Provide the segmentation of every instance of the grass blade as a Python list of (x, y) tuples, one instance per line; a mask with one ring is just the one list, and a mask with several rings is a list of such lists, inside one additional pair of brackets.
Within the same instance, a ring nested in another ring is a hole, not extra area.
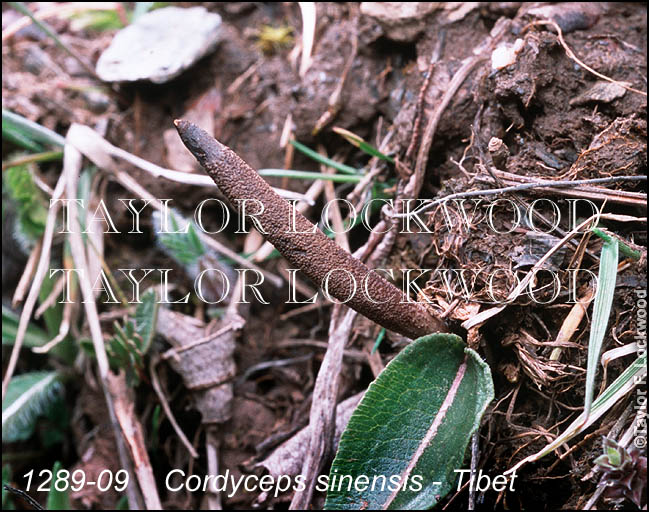
[[(42, 144), (50, 145), (59, 148), (64, 146), (65, 140), (62, 136), (53, 131), (8, 110), (2, 109), (2, 137), (14, 141), (19, 140), (31, 146), (26, 148), (36, 152), (42, 151)], [(21, 145), (23, 145), (19, 142), (15, 142)]]
[(53, 29), (43, 22), (37, 19), (26, 5), (22, 2), (8, 2), (9, 5), (22, 14), (30, 18), (34, 24), (55, 42), (60, 47), (80, 64), (92, 77), (96, 77), (94, 70), (86, 63), (60, 39)]
[(647, 357), (645, 352), (620, 375), (593, 403), (589, 415), (583, 413), (559, 436), (551, 443), (538, 452), (522, 460), (505, 473), (510, 473), (515, 471), (525, 464), (538, 460), (559, 447), (575, 436), (583, 432), (613, 407), (635, 386), (644, 381), (647, 373)]
[(333, 168), (345, 174), (356, 175), (360, 174), (359, 170), (350, 166), (340, 163), (322, 155), (303, 144), (295, 140), (290, 140), (290, 142), (294, 147), (307, 156), (325, 165)]
[(610, 315), (615, 289), (618, 259), (618, 241), (612, 238), (604, 243), (600, 259), (600, 264), (598, 276), (598, 283), (594, 301), (592, 320), (589, 341), (584, 412), (588, 418), (594, 395), (595, 379), (598, 367), (600, 354)]
[[(13, 345), (17, 334), (19, 319), (18, 315), (3, 305), (2, 308), (2, 345)], [(29, 324), (23, 342), (24, 346), (29, 348), (41, 346), (45, 344), (49, 341), (49, 337), (47, 333), (40, 328), (32, 324)]]
[(325, 174), (316, 172), (295, 170), (275, 169), (268, 168), (270, 169), (262, 169), (258, 171), (261, 176), (266, 177), (286, 177), (294, 179), (298, 179), (313, 180), (317, 179), (331, 181), (341, 183), (358, 183), (363, 177), (359, 175), (355, 175)]
[[(46, 507), (47, 510), (70, 510), (69, 492), (68, 491), (69, 488), (66, 484), (66, 489), (63, 491), (58, 490), (56, 485), (51, 485), (47, 498)], [(52, 473), (55, 482), (56, 482), (58, 473), (64, 468), (60, 462), (56, 461), (53, 466)]]
[(339, 127), (334, 127), (333, 131), (344, 138), (350, 143), (364, 152), (372, 156), (388, 162), (394, 164), (394, 159), (384, 154), (357, 135), (350, 131)]

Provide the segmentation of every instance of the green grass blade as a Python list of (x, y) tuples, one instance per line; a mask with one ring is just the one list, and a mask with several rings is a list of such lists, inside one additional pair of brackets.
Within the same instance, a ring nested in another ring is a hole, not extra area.
[(317, 179), (331, 181), (339, 183), (358, 183), (363, 177), (359, 175), (355, 175), (325, 174), (316, 172), (295, 170), (275, 169), (269, 168), (258, 170), (260, 176), (267, 177), (287, 177), (293, 179), (315, 180)]
[[(619, 252), (623, 255), (637, 261), (641, 258), (641, 253), (638, 251), (632, 249), (622, 241), (618, 240)], [(610, 243), (615, 239), (600, 229), (598, 228), (593, 228), (591, 231), (596, 235), (606, 242)]]
[(140, 335), (141, 339), (139, 349), (142, 354), (146, 354), (150, 347), (156, 331), (157, 314), (158, 308), (158, 303), (155, 290), (151, 288), (144, 293), (141, 298), (141, 303), (137, 305), (134, 317), (135, 322), (136, 332)]
[(294, 147), (307, 156), (325, 165), (333, 168), (345, 174), (356, 175), (360, 174), (359, 170), (353, 167), (334, 161), (334, 160), (324, 156), (295, 140), (290, 140), (290, 142)]
[(394, 159), (384, 154), (357, 135), (350, 131), (339, 127), (334, 127), (333, 131), (344, 138), (350, 143), (364, 152), (372, 156), (388, 162), (394, 164)]
[(95, 77), (95, 71), (91, 68), (73, 51), (62, 41), (51, 27), (36, 18), (28, 7), (22, 2), (8, 2), (9, 5), (22, 14), (30, 18), (34, 24), (56, 43), (61, 48), (73, 58), (93, 77)]
[(37, 149), (27, 148), (37, 152), (42, 151), (42, 144), (49, 145), (62, 148), (65, 144), (65, 138), (53, 131), (8, 110), (2, 109), (2, 132), (3, 138), (10, 137), (17, 137), (23, 140), (28, 141)]
[(593, 400), (596, 375), (602, 346), (606, 332), (611, 310), (615, 289), (618, 259), (618, 241), (612, 238), (604, 243), (601, 254), (597, 288), (594, 301), (592, 320), (589, 340), (584, 413), (588, 416)]
[(613, 407), (617, 405), (624, 396), (635, 386), (644, 381), (647, 373), (647, 356), (645, 352), (640, 356), (593, 402), (589, 416), (584, 412), (558, 437), (538, 452), (524, 459), (506, 472), (509, 473), (517, 470), (524, 464), (538, 460), (545, 456), (588, 428)]

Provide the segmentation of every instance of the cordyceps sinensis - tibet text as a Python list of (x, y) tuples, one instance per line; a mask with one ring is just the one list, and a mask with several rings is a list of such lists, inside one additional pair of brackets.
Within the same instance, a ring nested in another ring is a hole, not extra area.
[[(176, 119), (175, 124), (182, 141), (233, 205), (242, 200), (259, 200), (263, 205), (263, 211), (254, 214), (264, 229), (263, 236), (292, 264), (299, 268), (311, 281), (320, 286), (329, 272), (334, 269), (347, 271), (332, 273), (327, 282), (329, 294), (383, 327), (414, 339), (430, 333), (448, 331), (444, 322), (430, 313), (424, 305), (410, 300), (402, 291), (340, 247), (272, 190), (262, 177), (228, 147), (220, 143), (193, 123)], [(354, 283), (362, 283), (363, 292), (354, 293)]]

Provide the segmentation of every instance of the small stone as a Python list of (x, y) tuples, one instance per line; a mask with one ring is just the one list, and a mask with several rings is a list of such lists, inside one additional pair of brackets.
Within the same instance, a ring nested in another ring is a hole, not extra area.
[[(602, 80), (595, 83), (587, 92), (569, 101), (570, 105), (583, 105), (590, 102), (609, 103), (624, 96), (627, 90), (619, 84)], [(625, 86), (630, 84), (624, 83)]]
[(100, 91), (91, 89), (83, 93), (83, 97), (88, 107), (93, 113), (100, 114), (106, 111), (110, 105), (110, 97), (106, 94)]
[(164, 83), (176, 77), (209, 52), (219, 41), (221, 18), (218, 14), (208, 12), (204, 7), (180, 8), (175, 6), (158, 9), (141, 16), (131, 25), (118, 32), (109, 46), (102, 54), (97, 63), (96, 70), (99, 77), (106, 82), (131, 82), (141, 80), (148, 80), (154, 83)]
[(360, 8), (361, 14), (373, 18), (380, 24), (388, 38), (396, 41), (407, 42), (416, 38), (418, 34), (427, 27), (427, 16), (444, 6), (444, 3), (438, 2), (362, 2)]
[(35, 45), (30, 45), (27, 49), (24, 59), (24, 66), (26, 70), (33, 74), (38, 76), (47, 65), (49, 60), (45, 52)]

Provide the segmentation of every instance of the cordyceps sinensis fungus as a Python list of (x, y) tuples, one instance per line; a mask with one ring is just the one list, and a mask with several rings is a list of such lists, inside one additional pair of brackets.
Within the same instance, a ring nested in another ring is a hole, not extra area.
[(242, 200), (259, 200), (263, 206), (263, 211), (255, 214), (264, 230), (263, 234), (288, 261), (300, 269), (308, 278), (319, 286), (328, 278), (328, 294), (384, 327), (414, 339), (433, 332), (447, 332), (445, 323), (433, 315), (421, 304), (412, 301), (399, 289), (341, 248), (292, 207), (289, 203), (276, 194), (260, 175), (248, 165), (232, 150), (219, 142), (195, 125), (183, 120), (176, 120), (175, 125), (184, 144), (193, 154), (229, 201), (235, 205)]

